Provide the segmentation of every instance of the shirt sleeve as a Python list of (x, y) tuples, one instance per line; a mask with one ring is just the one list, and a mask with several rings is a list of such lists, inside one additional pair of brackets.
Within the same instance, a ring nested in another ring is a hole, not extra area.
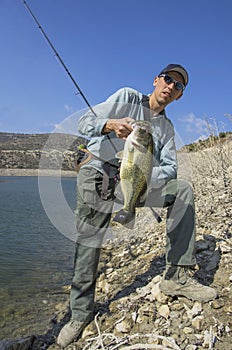
[(78, 124), (78, 132), (83, 135), (90, 137), (95, 137), (102, 136), (102, 131), (108, 119), (117, 118), (122, 118), (127, 117), (126, 112), (130, 97), (130, 91), (126, 88), (122, 88), (117, 91), (106, 100), (106, 101), (95, 106), (93, 108), (94, 113), (90, 110), (81, 117)]
[(150, 185), (150, 187), (155, 188), (159, 188), (166, 184), (169, 180), (178, 178), (177, 177), (177, 159), (175, 141), (175, 137), (173, 134), (168, 140), (160, 149), (159, 152), (159, 160), (155, 159), (155, 164), (153, 167)]

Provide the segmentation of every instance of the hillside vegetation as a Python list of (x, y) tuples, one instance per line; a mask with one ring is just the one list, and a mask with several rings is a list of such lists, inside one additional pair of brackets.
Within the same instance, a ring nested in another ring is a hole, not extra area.
[(198, 140), (198, 142), (193, 143), (185, 145), (181, 150), (184, 151), (191, 152), (195, 152), (199, 150), (201, 150), (212, 147), (220, 143), (222, 143), (227, 142), (232, 140), (232, 132), (219, 132), (219, 134), (217, 136), (213, 134), (211, 135), (207, 138), (203, 140)]

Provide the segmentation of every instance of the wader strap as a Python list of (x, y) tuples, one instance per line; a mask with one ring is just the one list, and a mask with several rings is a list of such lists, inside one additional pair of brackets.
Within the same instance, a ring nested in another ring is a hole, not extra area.
[(102, 187), (101, 195), (101, 199), (106, 200), (107, 200), (108, 189), (109, 185), (109, 174), (108, 176), (110, 169), (110, 164), (106, 162), (105, 165), (105, 170), (103, 174)]
[(145, 106), (144, 111), (144, 118), (146, 121), (150, 121), (151, 120), (150, 115), (150, 109), (149, 100), (149, 96), (145, 95), (143, 95), (142, 100), (142, 104), (144, 108)]
[(78, 173), (81, 167), (86, 164), (90, 162), (93, 157), (94, 159), (94, 156), (85, 148), (82, 149), (78, 151), (79, 153), (77, 158), (75, 162), (75, 169), (77, 173)]

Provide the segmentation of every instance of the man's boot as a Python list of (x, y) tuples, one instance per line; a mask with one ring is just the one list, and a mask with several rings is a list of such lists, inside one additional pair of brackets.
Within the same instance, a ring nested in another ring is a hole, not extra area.
[(163, 278), (160, 284), (160, 289), (164, 294), (174, 296), (183, 296), (189, 299), (203, 302), (207, 302), (216, 298), (218, 293), (212, 288), (198, 283), (195, 279), (190, 276), (190, 268), (186, 266), (169, 266), (166, 270)]
[(88, 323), (90, 319), (91, 318), (89, 318), (84, 321), (83, 322), (75, 320), (70, 320), (61, 330), (58, 336), (57, 340), (57, 344), (60, 345), (61, 348), (65, 348), (67, 346), (76, 339), (77, 339)]

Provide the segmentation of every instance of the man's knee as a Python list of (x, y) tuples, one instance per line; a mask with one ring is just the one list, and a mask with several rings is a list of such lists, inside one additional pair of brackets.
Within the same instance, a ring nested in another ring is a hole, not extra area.
[(183, 180), (179, 180), (178, 183), (178, 195), (176, 195), (186, 203), (193, 203), (193, 199), (194, 195), (193, 194), (193, 190), (192, 186), (188, 182)]

